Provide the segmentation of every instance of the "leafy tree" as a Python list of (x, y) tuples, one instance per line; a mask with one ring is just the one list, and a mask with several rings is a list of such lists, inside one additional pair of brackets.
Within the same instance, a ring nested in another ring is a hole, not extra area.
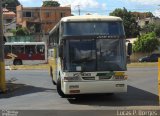
[(27, 28), (25, 28), (21, 27), (23, 28), (19, 28), (16, 30), (12, 30), (12, 33), (16, 36), (22, 36), (29, 35), (29, 32)]
[(16, 12), (16, 6), (20, 5), (20, 2), (17, 0), (3, 0), (2, 3), (2, 7), (6, 7), (8, 10)]
[(155, 32), (157, 37), (160, 37), (160, 24), (158, 25), (156, 25), (155, 29), (154, 27), (154, 32)]
[(150, 33), (141, 35), (142, 36), (138, 36), (140, 37), (134, 42), (133, 47), (133, 51), (136, 52), (144, 52), (149, 53), (153, 52), (153, 51), (158, 49), (158, 47), (160, 44), (159, 40), (157, 38), (155, 33), (153, 32)]
[(126, 36), (127, 38), (132, 37), (137, 37), (137, 35), (139, 35), (140, 28), (137, 24), (135, 16), (130, 12), (126, 11), (128, 10), (124, 8), (122, 9), (118, 8), (116, 9), (112, 12), (109, 14), (112, 16), (116, 16), (121, 17), (123, 21), (126, 34)]
[(42, 6), (45, 7), (59, 7), (60, 5), (60, 3), (56, 1), (44, 1)]
[(150, 12), (146, 12), (146, 18), (150, 17), (154, 17), (154, 15)]
[(143, 29), (142, 30), (141, 29), (142, 33), (146, 33), (155, 32), (156, 36), (159, 37), (160, 37), (160, 24), (159, 24), (152, 23), (148, 24), (141, 28)]

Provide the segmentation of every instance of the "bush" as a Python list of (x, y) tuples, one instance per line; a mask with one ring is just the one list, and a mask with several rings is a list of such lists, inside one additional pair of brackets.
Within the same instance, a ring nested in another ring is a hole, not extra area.
[(148, 53), (154, 52), (153, 51), (158, 49), (158, 47), (160, 44), (159, 40), (157, 38), (155, 33), (154, 32), (150, 32), (152, 33), (144, 34), (142, 35), (138, 37), (138, 38), (133, 44), (133, 51), (136, 52), (147, 52), (145, 53), (149, 52)]

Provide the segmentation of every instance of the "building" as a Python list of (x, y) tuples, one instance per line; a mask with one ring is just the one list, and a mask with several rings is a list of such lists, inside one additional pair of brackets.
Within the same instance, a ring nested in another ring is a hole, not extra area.
[(149, 24), (155, 23), (156, 24), (160, 24), (160, 18), (156, 17), (149, 17), (151, 18), (146, 18), (138, 20), (137, 19), (138, 24), (141, 28), (146, 25)]
[(71, 16), (71, 8), (69, 7), (24, 7), (21, 5), (20, 5), (16, 7), (17, 15), (17, 24), (23, 27), (27, 27), (30, 31), (30, 33), (35, 34), (40, 34), (40, 33), (44, 35), (44, 34), (48, 34), (49, 31), (58, 23), (61, 18), (67, 16)]
[(151, 17), (153, 17), (153, 14), (150, 12), (131, 12), (131, 14), (132, 14), (138, 19), (143, 19)]
[(4, 35), (7, 36), (12, 36), (13, 34), (12, 35), (11, 30), (16, 29), (16, 14), (14, 12), (7, 10), (9, 9), (3, 8), (3, 25)]

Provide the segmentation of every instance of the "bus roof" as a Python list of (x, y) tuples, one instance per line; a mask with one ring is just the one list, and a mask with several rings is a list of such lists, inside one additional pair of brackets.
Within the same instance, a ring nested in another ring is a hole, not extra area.
[(74, 22), (81, 21), (121, 21), (123, 20), (119, 17), (113, 16), (106, 16), (92, 15), (85, 15), (83, 16), (72, 16), (64, 17), (60, 20), (63, 22), (65, 22), (76, 21)]
[(49, 33), (50, 34), (52, 34), (54, 31), (55, 30), (58, 28), (61, 22), (83, 22), (96, 21), (121, 21), (123, 20), (119, 17), (113, 16), (107, 16), (93, 15), (85, 15), (81, 16), (71, 16), (63, 17), (60, 21), (60, 22), (59, 22), (53, 27)]
[(42, 45), (43, 43), (43, 45), (47, 43), (44, 42), (6, 42), (5, 45)]

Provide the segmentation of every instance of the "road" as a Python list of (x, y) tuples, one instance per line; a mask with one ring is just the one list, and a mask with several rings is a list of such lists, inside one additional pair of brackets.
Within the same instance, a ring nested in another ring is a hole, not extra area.
[(70, 98), (71, 99), (62, 98), (58, 95), (56, 91), (56, 86), (52, 85), (51, 79), (47, 70), (6, 70), (6, 75), (7, 81), (13, 83), (8, 85), (10, 88), (7, 94), (0, 94), (0, 109), (31, 110), (40, 110), (45, 109), (50, 110), (48, 109), (59, 110), (111, 110), (115, 110), (120, 109), (118, 110), (129, 109), (160, 109), (158, 105), (158, 101), (157, 78), (157, 67), (151, 67), (149, 68), (129, 68), (127, 72), (128, 76), (129, 76), (128, 83), (129, 83), (128, 88), (128, 92), (126, 93), (122, 93), (111, 95), (106, 94), (92, 95), (85, 95), (78, 99)]

